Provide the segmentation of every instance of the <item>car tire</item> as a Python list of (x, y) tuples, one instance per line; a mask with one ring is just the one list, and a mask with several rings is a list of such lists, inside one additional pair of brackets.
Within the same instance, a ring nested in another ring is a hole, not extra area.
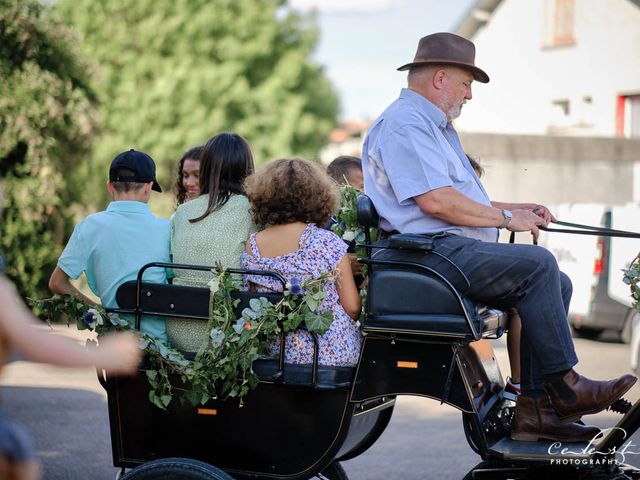
[(594, 328), (586, 327), (575, 327), (574, 325), (573, 330), (574, 334), (581, 338), (593, 340), (597, 339), (603, 331), (603, 329)]

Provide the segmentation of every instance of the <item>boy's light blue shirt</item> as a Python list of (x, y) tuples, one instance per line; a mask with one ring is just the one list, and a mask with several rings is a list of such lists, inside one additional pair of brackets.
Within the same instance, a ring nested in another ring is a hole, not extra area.
[[(117, 288), (124, 282), (136, 279), (139, 269), (144, 265), (151, 262), (170, 262), (170, 220), (154, 217), (146, 203), (135, 201), (114, 201), (109, 204), (106, 211), (90, 215), (76, 226), (71, 237), (58, 261), (58, 266), (71, 278), (76, 279), (85, 271), (90, 289), (101, 299), (102, 304), (108, 308), (117, 308), (116, 295)], [(167, 341), (165, 319), (143, 316), (140, 330), (163, 341)], [(166, 284), (165, 269), (151, 268), (146, 271), (143, 278), (147, 282)]]
[(491, 205), (488, 195), (474, 171), (463, 150), (456, 132), (442, 111), (423, 96), (409, 89), (402, 89), (400, 97), (386, 109), (370, 128), (363, 147), (362, 160), (366, 194), (370, 197), (381, 217), (381, 228), (390, 231), (396, 230), (402, 233), (435, 233), (444, 231), (489, 242), (497, 242), (498, 228), (478, 228), (453, 225), (422, 212), (413, 197), (444, 187), (452, 187), (474, 200), (485, 205)]

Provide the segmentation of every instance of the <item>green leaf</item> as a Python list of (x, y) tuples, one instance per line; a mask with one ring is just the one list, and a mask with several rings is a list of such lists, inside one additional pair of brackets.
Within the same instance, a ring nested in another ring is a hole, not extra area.
[(317, 300), (312, 297), (307, 297), (306, 296), (305, 301), (311, 311), (315, 311), (317, 308), (319, 304)]
[(249, 302), (250, 309), (256, 312), (260, 312), (262, 308), (262, 304), (260, 300), (256, 298), (251, 298)]
[(310, 332), (317, 333), (321, 335), (327, 332), (330, 327), (332, 320), (327, 318), (322, 315), (319, 315), (313, 312), (308, 312), (305, 316), (305, 324), (307, 328)]
[(163, 342), (159, 342), (157, 343), (158, 351), (162, 357), (168, 357), (169, 353), (169, 349), (166, 344), (163, 343)]
[(166, 407), (163, 403), (161, 399), (154, 391), (150, 391), (149, 394), (149, 398), (151, 402), (152, 403), (159, 408), (166, 411)]

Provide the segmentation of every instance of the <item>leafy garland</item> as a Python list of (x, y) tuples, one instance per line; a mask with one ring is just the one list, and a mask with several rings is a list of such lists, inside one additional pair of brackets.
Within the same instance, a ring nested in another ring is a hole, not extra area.
[[(355, 250), (359, 259), (364, 258), (366, 253), (365, 247), (359, 247), (358, 244), (364, 244), (366, 241), (365, 231), (362, 226), (358, 223), (356, 200), (361, 193), (358, 189), (349, 185), (345, 185), (341, 190), (341, 197), (340, 208), (337, 214), (333, 217), (336, 222), (330, 227), (334, 233), (347, 242), (355, 242), (356, 246)], [(374, 228), (369, 228), (371, 242), (376, 242), (378, 235), (378, 230)]]
[(633, 306), (635, 309), (640, 311), (640, 252), (632, 261), (628, 269), (622, 269), (623, 275), (623, 282), (631, 287), (631, 295), (634, 301)]
[[(146, 361), (141, 368), (146, 374), (150, 387), (149, 400), (159, 408), (166, 409), (176, 394), (182, 403), (188, 402), (195, 406), (214, 399), (238, 398), (241, 406), (246, 394), (258, 385), (259, 379), (252, 367), (254, 361), (264, 357), (267, 347), (271, 340), (278, 337), (282, 330), (288, 332), (304, 326), (309, 332), (321, 335), (327, 332), (333, 320), (332, 311), (318, 312), (325, 297), (323, 284), (336, 280), (335, 274), (325, 274), (318, 278), (304, 280), (294, 277), (287, 284), (282, 298), (276, 305), (263, 297), (251, 299), (248, 307), (243, 310), (239, 319), (235, 312), (240, 300), (232, 298), (231, 292), (239, 290), (237, 284), (228, 272), (220, 268), (214, 270), (214, 277), (209, 284), (211, 293), (209, 308), (209, 337), (191, 361), (180, 352), (140, 331), (140, 347), (146, 351)], [(78, 329), (94, 331), (99, 335), (114, 331), (134, 330), (128, 321), (114, 313), (108, 313), (101, 305), (91, 306), (70, 295), (56, 295), (50, 298), (41, 300), (29, 299), (30, 305), (38, 309), (48, 321), (65, 315), (68, 323), (75, 318)]]

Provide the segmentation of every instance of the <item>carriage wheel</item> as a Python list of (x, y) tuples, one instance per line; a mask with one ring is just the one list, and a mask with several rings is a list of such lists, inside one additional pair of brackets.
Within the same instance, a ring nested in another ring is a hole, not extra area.
[(148, 462), (135, 468), (121, 477), (121, 480), (233, 480), (233, 478), (221, 470), (207, 463), (195, 460), (184, 458), (166, 458)]
[(349, 480), (346, 472), (342, 466), (339, 461), (334, 461), (323, 470), (317, 477), (322, 480)]

